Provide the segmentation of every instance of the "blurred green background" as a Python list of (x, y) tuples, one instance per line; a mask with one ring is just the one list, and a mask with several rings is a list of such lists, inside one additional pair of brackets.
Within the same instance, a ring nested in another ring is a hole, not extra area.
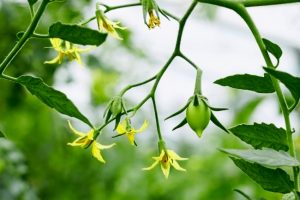
[[(0, 199), (6, 200), (23, 199), (75, 200), (80, 199), (97, 200), (101, 199), (118, 200), (124, 199), (139, 200), (191, 200), (195, 199), (208, 200), (238, 200), (244, 198), (232, 190), (239, 189), (244, 191), (255, 199), (280, 199), (281, 195), (265, 192), (244, 174), (224, 155), (217, 150), (218, 147), (243, 147), (242, 143), (231, 136), (221, 133), (218, 129), (212, 131), (217, 133), (212, 133), (215, 138), (203, 147), (203, 141), (196, 143), (183, 139), (180, 143), (176, 143), (176, 152), (183, 157), (189, 157), (188, 161), (180, 163), (188, 171), (185, 173), (172, 170), (168, 181), (164, 178), (159, 167), (151, 171), (143, 172), (141, 168), (147, 166), (152, 162), (151, 157), (157, 153), (155, 134), (140, 142), (138, 147), (130, 146), (126, 138), (111, 139), (112, 131), (107, 129), (102, 143), (107, 144), (114, 142), (119, 143), (113, 149), (102, 152), (107, 162), (104, 166), (92, 157), (90, 151), (70, 147), (66, 144), (74, 139), (67, 126), (67, 119), (45, 106), (27, 92), (19, 85), (0, 79), (0, 131), (4, 133), (7, 139), (0, 138)], [(31, 73), (41, 77), (50, 85), (55, 85), (55, 75), (59, 68), (66, 68), (66, 65), (56, 66), (41, 64), (55, 54), (49, 49), (50, 41), (35, 39), (29, 42), (12, 63), (6, 73), (13, 76), (18, 76), (25, 73)], [(92, 75), (92, 83), (89, 93), (96, 112), (95, 119), (99, 119), (108, 100), (118, 91), (114, 89), (118, 83), (118, 78), (122, 76), (118, 71), (114, 70), (113, 63), (107, 60), (102, 60), (100, 54), (85, 55), (84, 59)], [(0, 8), (0, 59), (1, 61), (16, 41), (16, 33), (25, 29), (30, 19), (27, 5), (21, 2), (9, 1), (1, 1)], [(39, 26), (39, 32), (46, 32), (49, 23), (59, 20), (76, 23), (83, 19), (80, 9), (92, 2), (82, 1), (67, 1), (49, 6), (48, 11)], [(248, 122), (256, 107), (263, 101), (263, 97), (252, 97), (240, 107), (233, 103), (232, 108), (236, 114), (229, 125)], [(147, 55), (135, 47), (131, 33), (127, 31), (122, 33), (125, 39), (117, 45), (113, 44), (105, 44), (106, 54), (119, 48), (147, 61)], [(241, 98), (240, 93), (234, 92), (232, 98)], [(155, 133), (155, 129), (151, 127), (147, 134)], [(74, 80), (66, 78), (66, 84)], [(143, 114), (139, 114), (140, 120), (143, 120)], [(82, 127), (75, 125), (86, 131), (86, 127)], [(213, 14), (208, 11), (210, 17)]]

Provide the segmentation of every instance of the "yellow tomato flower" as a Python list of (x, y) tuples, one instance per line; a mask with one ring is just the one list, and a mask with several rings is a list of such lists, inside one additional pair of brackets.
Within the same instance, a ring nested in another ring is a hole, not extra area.
[(122, 39), (119, 35), (116, 29), (124, 30), (127, 28), (125, 27), (119, 26), (120, 22), (114, 22), (109, 20), (104, 14), (101, 10), (97, 10), (96, 13), (96, 17), (99, 31), (103, 33), (107, 33), (111, 36), (117, 39), (122, 40)]
[(148, 126), (148, 122), (149, 121), (145, 120), (142, 126), (138, 129), (137, 130), (131, 126), (130, 120), (128, 118), (124, 118), (126, 119), (122, 121), (122, 122), (118, 124), (117, 129), (116, 129), (118, 134), (120, 134), (116, 136), (126, 135), (131, 145), (136, 145), (135, 138), (134, 138), (136, 133), (139, 133), (144, 131)]
[(155, 14), (154, 10), (150, 10), (148, 11), (149, 17), (148, 25), (149, 29), (152, 29), (156, 27), (157, 25), (159, 28), (160, 24), (160, 20), (159, 17)]
[(167, 152), (164, 150), (163, 149), (158, 157), (151, 157), (155, 160), (154, 163), (150, 166), (142, 169), (145, 170), (150, 170), (160, 163), (161, 167), (161, 169), (166, 179), (167, 178), (168, 178), (170, 170), (170, 167), (173, 166), (176, 170), (183, 171), (187, 171), (179, 165), (177, 161), (177, 160), (181, 161), (183, 160), (187, 160), (187, 158), (183, 158), (178, 155), (172, 150), (167, 150)]
[(68, 145), (73, 146), (78, 146), (82, 148), (88, 148), (91, 144), (91, 149), (93, 157), (94, 157), (98, 160), (103, 163), (105, 163), (105, 161), (101, 154), (101, 150), (103, 149), (107, 149), (112, 147), (116, 144), (114, 143), (110, 145), (103, 145), (99, 143), (94, 140), (94, 135), (95, 131), (96, 130), (92, 129), (87, 133), (84, 133), (80, 132), (73, 128), (73, 127), (69, 121), (69, 126), (73, 133), (80, 136), (71, 143), (68, 143)]
[(45, 64), (61, 64), (65, 56), (71, 61), (71, 60), (75, 60), (80, 64), (82, 64), (81, 58), (79, 53), (84, 52), (89, 50), (87, 49), (81, 49), (77, 47), (73, 43), (57, 38), (50, 38), (50, 41), (54, 50), (58, 52), (58, 55), (53, 59), (49, 61), (46, 61)]

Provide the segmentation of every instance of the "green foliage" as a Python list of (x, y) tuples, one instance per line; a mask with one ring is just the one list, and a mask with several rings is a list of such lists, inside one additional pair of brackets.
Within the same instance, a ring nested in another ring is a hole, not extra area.
[(282, 193), (288, 193), (292, 191), (293, 189), (293, 183), (290, 179), (289, 175), (283, 170), (278, 168), (274, 170), (275, 169), (270, 169), (254, 163), (255, 164), (239, 159), (231, 158), (235, 164), (237, 166), (251, 178), (263, 188), (268, 191)]
[(98, 46), (102, 44), (106, 40), (107, 34), (99, 33), (101, 32), (92, 29), (76, 25), (74, 25), (62, 24), (61, 22), (57, 22), (50, 26), (49, 31), (49, 36), (53, 38), (59, 38), (76, 44), (87, 45), (94, 45)]
[[(29, 181), (25, 177), (27, 173), (18, 171), (19, 163), (15, 164), (9, 151), (2, 152), (4, 137), (0, 139), (0, 199), (35, 199), (35, 194), (31, 188), (35, 189), (40, 197), (44, 199), (169, 199), (177, 200), (188, 199), (233, 199), (231, 189), (246, 183), (240, 175), (225, 173), (233, 170), (220, 169), (219, 164), (226, 165), (226, 161), (215, 157), (203, 158), (207, 154), (198, 152), (202, 158), (191, 158), (187, 165), (188, 173), (174, 176), (171, 181), (167, 182), (158, 178), (157, 173), (145, 173), (137, 172), (136, 168), (141, 168), (145, 156), (150, 157), (147, 149), (142, 153), (121, 144), (116, 152), (109, 153), (108, 160), (113, 165), (100, 167), (96, 161), (90, 159), (90, 154), (84, 154), (80, 151), (66, 149), (65, 145), (70, 139), (64, 135), (64, 127), (60, 124), (62, 120), (30, 97), (24, 99), (19, 85), (4, 82), (1, 86), (0, 99), (5, 99), (5, 105), (0, 104), (1, 120), (1, 127), (25, 154), (20, 163), (22, 169), (26, 168), (25, 157), (27, 158), (30, 171)], [(82, 5), (87, 1), (64, 1), (64, 6), (54, 5), (47, 16), (51, 21), (63, 21), (74, 22), (70, 24), (55, 23), (48, 28), (48, 23), (38, 23), (49, 1), (43, 1), (36, 13), (33, 7), (38, 0), (28, 0), (31, 14), (34, 20), (30, 21), (27, 15), (19, 17), (19, 23), (8, 13), (20, 13), (10, 11), (0, 12), (0, 30), (7, 29), (0, 44), (0, 49), (4, 49), (16, 40), (15, 33), (20, 30), (27, 30), (25, 36), (22, 31), (17, 34), (17, 38), (23, 37), (7, 55), (5, 60), (0, 66), (0, 80), (16, 82), (26, 87), (28, 91), (48, 106), (62, 113), (80, 120), (93, 128), (91, 123), (63, 93), (49, 86), (44, 82), (51, 83), (55, 72), (56, 67), (42, 68), (40, 62), (49, 51), (40, 51), (41, 47), (45, 47), (45, 43), (30, 40), (32, 49), (24, 48), (18, 59), (14, 59), (31, 36), (48, 39), (48, 35), (38, 34), (48, 29), (50, 38), (58, 38), (71, 42), (70, 47), (66, 49), (63, 42), (59, 48), (54, 48), (58, 53), (58, 58), (66, 56), (71, 60), (80, 58), (72, 44), (77, 44), (98, 46), (105, 42), (107, 34), (82, 26), (94, 20), (95, 16), (80, 24)], [(220, 85), (262, 93), (276, 93), (281, 107), (284, 115), (287, 131), (272, 124), (239, 125), (228, 130), (213, 114), (197, 115), (202, 112), (197, 110), (192, 114), (187, 113), (186, 118), (172, 130), (181, 127), (187, 123), (200, 135), (210, 120), (225, 132), (232, 133), (258, 150), (244, 150), (222, 149), (231, 157), (235, 164), (267, 191), (287, 193), (293, 190), (298, 190), (296, 182), (298, 177), (299, 163), (294, 154), (294, 149), (290, 149), (290, 155), (286, 152), (292, 145), (292, 138), (288, 114), (293, 110), (285, 105), (286, 99), (277, 85), (277, 78), (290, 90), (295, 100), (294, 107), (298, 103), (300, 96), (300, 79), (289, 74), (271, 69), (265, 70), (275, 78), (271, 80), (267, 73), (263, 77), (247, 74), (231, 76), (215, 81)], [(179, 26), (175, 48), (169, 60), (153, 78), (127, 87), (117, 96), (109, 102), (103, 125), (95, 131), (94, 140), (101, 135), (101, 140), (112, 140), (110, 136), (102, 135), (111, 121), (116, 121), (115, 129), (123, 116), (131, 119), (148, 100), (152, 100), (158, 132), (159, 143), (166, 144), (160, 131), (159, 118), (155, 98), (155, 93), (160, 80), (167, 69), (176, 57), (181, 57), (197, 70), (195, 96), (194, 101), (189, 100), (186, 106), (173, 114), (168, 118), (178, 115), (191, 106), (195, 109), (200, 104), (210, 111), (221, 111), (227, 109), (211, 107), (201, 99), (201, 69), (181, 52), (180, 46), (185, 24), (199, 2), (193, 1), (181, 19), (160, 9), (154, 0), (145, 0), (141, 2), (145, 22), (150, 29), (160, 25), (159, 13), (179, 22)], [(267, 39), (262, 39), (245, 8), (240, 4), (260, 4), (256, 2), (242, 2), (228, 1), (214, 1), (213, 4), (224, 6), (234, 10), (243, 18), (251, 30), (259, 46), (267, 65), (272, 68), (268, 52), (277, 58), (277, 67), (282, 54), (281, 48)], [(99, 110), (113, 94), (107, 84), (115, 81), (114, 74), (104, 78), (94, 77), (92, 99), (96, 105), (90, 109)], [(155, 81), (148, 95), (132, 109), (126, 110), (123, 95), (132, 88), (151, 82)], [(248, 104), (242, 111), (243, 120), (248, 121), (261, 99), (256, 99)], [(117, 44), (134, 53), (131, 43), (130, 32), (122, 32), (125, 39)], [(117, 23), (107, 20), (103, 26), (107, 33), (114, 37), (114, 28), (121, 29)], [(190, 156), (193, 147), (182, 139), (177, 149)], [(18, 188), (9, 184), (16, 178), (26, 188), (16, 195), (8, 188)], [(293, 167), (295, 186), (286, 172), (281, 169), (271, 169), (266, 167)], [(104, 5), (104, 12), (139, 5), (135, 3), (112, 7)], [(31, 71), (47, 80), (45, 82), (41, 79), (22, 75)], [(112, 60), (102, 63), (108, 69)], [(10, 23), (17, 23), (13, 30), (9, 30)], [(210, 174), (207, 182), (199, 178)], [(59, 7), (66, 7), (60, 16)], [(223, 144), (225, 139), (220, 135), (219, 141)], [(275, 198), (279, 195), (265, 193)], [(99, 65), (99, 57), (95, 55), (95, 59)], [(7, 64), (13, 65), (6, 71)], [(48, 165), (42, 163), (46, 158)], [(96, 9), (102, 9), (99, 3)], [(34, 196), (24, 197), (28, 193)], [(5, 136), (0, 130), (0, 137)], [(30, 27), (23, 26), (28, 22)], [(286, 195), (282, 198), (293, 198)], [(7, 32), (12, 36), (6, 37)], [(262, 5), (267, 3), (261, 0)], [(199, 188), (199, 179), (202, 184)], [(3, 74), (9, 72), (10, 76)], [(3, 6), (5, 11), (8, 6)], [(223, 180), (219, 182), (221, 175)], [(249, 199), (248, 195), (242, 195)]]
[(230, 128), (230, 131), (236, 136), (245, 142), (251, 145), (256, 149), (260, 149), (264, 147), (271, 148), (277, 150), (279, 150), (288, 151), (288, 147), (285, 130), (281, 128), (277, 128), (275, 125), (271, 124), (264, 124), (266, 123), (259, 124), (255, 123), (252, 125), (246, 125), (244, 124), (236, 126), (237, 127)]
[(82, 114), (81, 113), (73, 103), (71, 100), (69, 100), (65, 94), (61, 92), (56, 90), (44, 83), (42, 79), (33, 77), (31, 76), (20, 76), (17, 80), (17, 82), (25, 86), (32, 95), (34, 95), (44, 103), (50, 107), (55, 109), (59, 112), (63, 114), (65, 114), (71, 117), (74, 117), (82, 121), (92, 127), (92, 125), (88, 119)]
[(237, 75), (229, 76), (225, 78), (217, 80), (214, 83), (224, 86), (227, 86), (238, 89), (247, 90), (253, 91), (259, 93), (273, 93), (274, 89), (272, 83), (270, 79), (266, 74), (262, 77), (254, 75), (246, 74), (239, 74)]
[(6, 139), (0, 137), (0, 195), (0, 199), (7, 200), (23, 199), (26, 200), (37, 200), (38, 198), (36, 193), (30, 186), (27, 181), (28, 180), (26, 177), (28, 174), (28, 168), (26, 164), (26, 160), (22, 152), (18, 149), (16, 147), (13, 143)]
[(287, 152), (281, 151), (277, 151), (272, 149), (266, 148), (261, 149), (263, 150), (257, 150), (249, 149), (245, 150), (233, 149), (221, 149), (219, 150), (227, 154), (231, 157), (234, 157), (245, 160), (245, 161), (253, 163), (257, 163), (263, 166), (268, 167), (276, 167), (274, 168), (281, 167), (286, 167), (286, 166), (290, 167), (299, 166), (300, 164), (298, 160), (293, 157), (291, 157)]
[(300, 78), (289, 74), (289, 73), (284, 72), (268, 68), (264, 67), (265, 71), (276, 78), (286, 86), (289, 90), (293, 96), (296, 102), (298, 102), (300, 97)]
[(266, 50), (272, 54), (277, 60), (277, 66), (279, 63), (279, 61), (282, 55), (282, 51), (279, 45), (276, 44), (264, 38), (263, 37), (263, 41), (266, 47)]

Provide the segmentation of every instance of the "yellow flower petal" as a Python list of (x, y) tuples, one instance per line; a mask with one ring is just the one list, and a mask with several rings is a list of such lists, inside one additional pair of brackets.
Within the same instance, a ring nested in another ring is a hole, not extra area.
[(92, 147), (92, 153), (93, 157), (94, 157), (99, 161), (103, 163), (105, 163), (105, 161), (101, 154), (100, 149), (100, 144), (94, 141), (93, 140)]
[(126, 132), (126, 128), (127, 124), (126, 120), (124, 120), (120, 123), (119, 123), (116, 130), (118, 134), (124, 134)]
[(58, 38), (50, 38), (50, 42), (53, 48), (57, 51), (61, 51), (62, 49), (61, 50), (61, 45), (63, 41), (64, 40), (62, 40)]
[(177, 160), (188, 160), (188, 158), (185, 158), (181, 157), (172, 150), (168, 150), (168, 152), (167, 150), (168, 154), (172, 159)]
[(104, 144), (97, 143), (101, 150), (102, 149), (107, 149), (111, 148), (116, 145), (116, 143), (110, 144), (112, 145), (102, 145)]
[(76, 130), (72, 125), (70, 121), (68, 121), (69, 128), (71, 129), (73, 133), (77, 135), (82, 137), (86, 135), (85, 134)]
[(165, 168), (162, 164), (161, 166), (161, 169), (166, 179), (167, 178), (168, 178), (170, 170), (170, 165), (167, 165)]
[(133, 132), (128, 132), (130, 133), (126, 133), (126, 135), (128, 139), (131, 144), (131, 145), (135, 145), (135, 141), (134, 134)]
[(87, 134), (87, 138), (90, 140), (94, 140), (94, 131), (95, 133), (94, 129), (91, 129)]
[(172, 166), (177, 170), (182, 171), (186, 171), (186, 169), (182, 168), (178, 163), (176, 160), (173, 160), (171, 163)]
[(147, 128), (149, 124), (147, 120), (145, 120), (143, 124), (140, 128), (140, 129), (134, 131), (137, 133), (143, 132), (146, 128), (147, 130)]
[(158, 166), (159, 160), (156, 160), (152, 165), (148, 167), (142, 168), (142, 170), (149, 170), (153, 169), (157, 164)]

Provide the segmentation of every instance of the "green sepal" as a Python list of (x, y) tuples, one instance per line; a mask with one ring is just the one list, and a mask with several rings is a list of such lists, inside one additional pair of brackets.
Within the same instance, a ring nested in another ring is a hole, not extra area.
[(115, 131), (117, 128), (120, 122), (122, 114), (120, 112), (117, 116), (116, 114), (115, 123), (115, 125), (113, 130)]
[(172, 114), (166, 118), (164, 119), (167, 120), (173, 117), (178, 115), (184, 111), (185, 111), (191, 101), (191, 99), (189, 99), (187, 103), (186, 102), (185, 106), (180, 109), (176, 112)]
[(185, 117), (179, 124), (172, 129), (172, 131), (176, 130), (176, 129), (180, 128), (186, 124), (187, 124), (187, 121)]
[(112, 116), (112, 113), (110, 109), (107, 111), (107, 113), (105, 119), (105, 123), (109, 123), (107, 122), (109, 121), (111, 116)]
[(111, 107), (113, 100), (112, 98), (108, 103), (106, 108), (105, 109), (103, 114), (103, 118), (105, 118), (108, 113), (108, 112), (111, 108)]
[(211, 112), (211, 116), (210, 120), (218, 127), (223, 130), (227, 133), (230, 133), (230, 131), (226, 128), (222, 124), (216, 117), (213, 113), (214, 112)]
[(214, 111), (218, 112), (219, 111), (224, 111), (229, 109), (227, 108), (221, 108), (213, 107), (209, 105), (208, 106), (209, 108)]

